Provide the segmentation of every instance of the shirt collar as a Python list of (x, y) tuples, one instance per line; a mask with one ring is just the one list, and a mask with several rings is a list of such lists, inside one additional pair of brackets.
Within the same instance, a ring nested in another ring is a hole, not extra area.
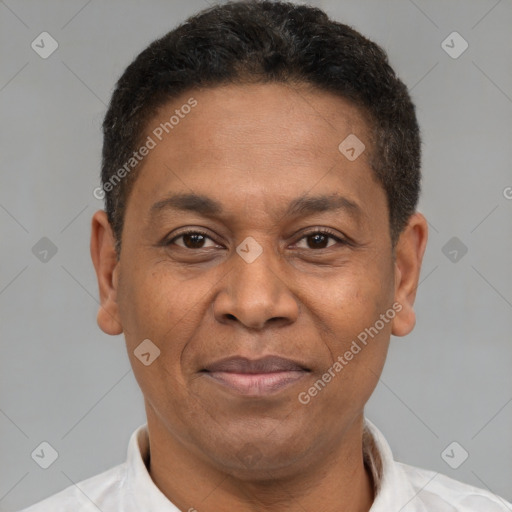
[(147, 422), (137, 428), (133, 433), (129, 442), (127, 456), (127, 467), (126, 480), (121, 484), (125, 491), (122, 495), (123, 505), (119, 510), (157, 510), (160, 512), (179, 512), (179, 510), (160, 490), (153, 481), (147, 469), (150, 455)]
[[(414, 499), (417, 494), (400, 465), (395, 462), (390, 448), (383, 435), (372, 422), (365, 418), (363, 436), (363, 454), (365, 463), (372, 473), (375, 490), (375, 500), (369, 512), (388, 512), (397, 508), (398, 503), (401, 507), (400, 511), (428, 512)], [(147, 469), (149, 461), (149, 440), (147, 428), (147, 422), (137, 428), (133, 433), (129, 442), (127, 457), (127, 470), (125, 480), (120, 484), (123, 488), (122, 499), (126, 507), (122, 508), (128, 510), (135, 505), (137, 510), (157, 510), (161, 512), (179, 512), (178, 508), (162, 493), (152, 480)]]
[(388, 512), (392, 510), (399, 510), (403, 512), (428, 512), (419, 501), (415, 499), (418, 493), (412, 485), (402, 466), (394, 461), (391, 449), (383, 435), (372, 422), (365, 418), (363, 437), (363, 453), (365, 462), (372, 472), (375, 489), (375, 499), (369, 512)]

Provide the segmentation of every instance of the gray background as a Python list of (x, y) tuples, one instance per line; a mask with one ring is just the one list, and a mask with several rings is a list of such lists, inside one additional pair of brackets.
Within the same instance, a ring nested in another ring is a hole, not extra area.
[[(1, 367), (0, 383), (0, 511), (19, 509), (123, 461), (130, 433), (145, 420), (142, 397), (129, 366), (122, 337), (108, 337), (96, 326), (97, 286), (89, 253), (90, 217), (102, 205), (91, 193), (99, 183), (101, 139), (100, 126), (113, 86), (122, 71), (147, 44), (208, 3), (203, 0), (177, 1), (8, 1), (0, 2), (0, 62), (1, 168), (0, 215), (2, 254), (0, 260)], [(512, 4), (510, 0), (438, 1), (312, 1), (384, 46), (393, 66), (411, 89), (423, 135), (423, 193), (420, 208), (430, 222), (430, 235), (417, 302), (417, 326), (411, 336), (393, 339), (388, 362), (381, 381), (366, 411), (387, 437), (398, 460), (431, 469), (490, 490), (512, 501), (512, 271), (512, 198), (512, 172)], [(44, 440), (60, 453), (55, 463), (44, 471), (31, 459), (31, 452)], [(31, 42), (45, 30), (59, 42), (58, 50), (45, 60), (31, 49)], [(455, 440), (469, 453), (469, 457), (456, 471), (446, 464), (440, 453)], [(458, 31), (470, 46), (457, 60), (450, 57), (440, 44), (452, 31)], [(38, 260), (31, 248), (44, 236), (57, 246), (57, 253), (46, 262)], [(469, 251), (453, 263), (441, 250), (455, 236)]]

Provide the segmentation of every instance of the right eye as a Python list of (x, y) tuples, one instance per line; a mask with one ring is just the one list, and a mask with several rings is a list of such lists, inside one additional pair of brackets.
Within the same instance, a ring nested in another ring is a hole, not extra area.
[[(164, 244), (167, 246), (169, 246), (174, 244), (186, 249), (201, 249), (208, 248), (203, 245), (206, 239), (213, 241), (206, 233), (201, 231), (195, 230), (189, 230), (178, 234)], [(181, 238), (183, 242), (181, 245), (175, 242)], [(219, 244), (214, 244), (215, 247)]]

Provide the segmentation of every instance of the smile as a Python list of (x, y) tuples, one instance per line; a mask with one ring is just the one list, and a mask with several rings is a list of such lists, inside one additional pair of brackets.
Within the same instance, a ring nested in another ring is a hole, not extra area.
[(292, 370), (290, 371), (279, 371), (267, 373), (240, 373), (220, 371), (210, 372), (205, 372), (204, 375), (225, 387), (239, 394), (247, 396), (262, 396), (276, 393), (292, 385), (304, 377), (309, 373), (305, 370)]
[(274, 394), (287, 388), (306, 376), (311, 371), (303, 363), (275, 355), (268, 355), (259, 359), (251, 359), (238, 355), (234, 355), (206, 365), (202, 372), (205, 376), (231, 391), (241, 395), (257, 397)]

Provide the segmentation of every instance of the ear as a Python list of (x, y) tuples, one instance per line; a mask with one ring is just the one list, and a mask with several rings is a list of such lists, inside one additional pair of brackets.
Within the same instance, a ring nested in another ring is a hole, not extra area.
[(419, 280), (422, 261), (428, 237), (428, 226), (425, 217), (417, 211), (410, 218), (406, 226), (399, 237), (395, 250), (395, 299), (402, 307), (393, 320), (392, 334), (396, 336), (405, 336), (413, 330), (416, 322), (415, 313), (413, 307)]
[(95, 269), (98, 282), (101, 305), (97, 317), (97, 322), (99, 326), (106, 334), (115, 335), (121, 334), (123, 330), (120, 319), (117, 301), (117, 277), (119, 266), (115, 249), (115, 239), (105, 211), (99, 210), (92, 216), (92, 225), (90, 247), (91, 256)]

